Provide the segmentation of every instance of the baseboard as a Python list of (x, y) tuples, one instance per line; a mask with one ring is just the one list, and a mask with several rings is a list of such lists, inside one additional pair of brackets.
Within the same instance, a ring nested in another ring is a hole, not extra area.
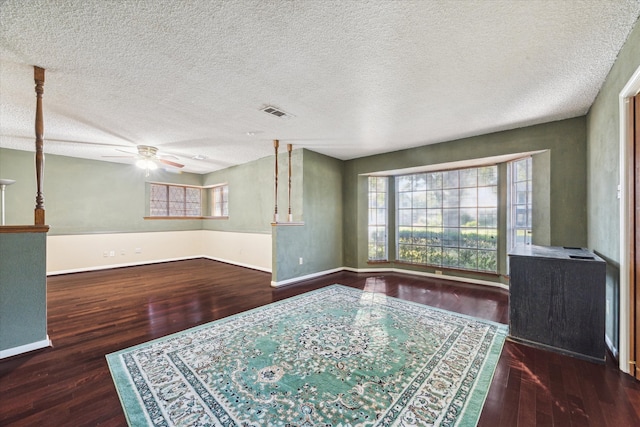
[(272, 270), (267, 268), (262, 267), (249, 264), (236, 262), (234, 261), (221, 258), (207, 256), (203, 256), (200, 258), (204, 258), (233, 265), (237, 266), (251, 269), (266, 272), (271, 274)]
[(114, 264), (95, 266), (85, 267), (74, 269), (62, 270), (47, 272), (47, 276), (59, 275), (73, 273), (94, 271), (112, 269), (117, 268), (137, 266), (176, 261), (193, 259), (204, 258), (204, 256), (186, 256), (188, 257), (166, 258), (168, 259), (151, 260), (136, 262)]
[(18, 355), (32, 351), (52, 346), (51, 340), (50, 340), (48, 334), (45, 340), (43, 340), (4, 350), (0, 350), (0, 359), (2, 359)]
[(344, 267), (344, 271), (349, 271), (357, 273), (366, 273), (389, 272), (414, 275), (461, 282), (481, 285), (495, 287), (507, 290), (510, 289), (508, 285), (503, 283), (455, 276), (410, 270), (394, 268), (367, 268), (361, 269), (348, 267)]
[[(281, 281), (271, 281), (271, 287), (279, 287), (341, 271), (348, 271), (356, 273), (380, 273), (389, 272), (414, 275), (481, 285), (495, 287), (508, 290), (510, 286), (502, 283), (470, 278), (410, 270), (394, 268), (363, 268), (340, 267), (331, 269), (292, 278)], [(147, 261), (106, 265), (48, 272), (46, 276), (50, 276), (73, 273), (93, 271), (136, 266), (184, 260), (203, 258), (251, 269), (265, 272), (272, 273), (271, 269), (221, 258), (200, 255)]]
[(620, 360), (619, 359), (619, 355), (618, 350), (614, 345), (608, 336), (605, 333), (605, 345), (606, 345), (616, 361)]
[(506, 284), (482, 280), (439, 274), (394, 268), (364, 268), (341, 267), (333, 269), (327, 270), (307, 275), (276, 282), (272, 281), (271, 284), (272, 287), (278, 287), (298, 282), (341, 271), (347, 271), (357, 273), (380, 273), (389, 272), (414, 275), (461, 282), (481, 285), (495, 287), (502, 289), (508, 290), (509, 286)]
[(156, 260), (151, 260), (140, 262), (123, 263), (88, 267), (73, 269), (53, 271), (47, 273), (47, 276), (52, 276), (73, 273), (95, 271), (111, 269), (117, 268), (138, 266), (177, 261), (203, 258), (252, 269), (271, 273), (271, 270), (261, 267), (243, 263), (239, 263), (234, 261), (218, 258), (202, 255), (192, 256), (171, 258)]
[(340, 267), (334, 269), (326, 270), (310, 274), (304, 276), (300, 276), (293, 278), (275, 282), (276, 281), (272, 281), (271, 284), (272, 287), (279, 287), (291, 284), (302, 281), (307, 280), (345, 270), (345, 267)]

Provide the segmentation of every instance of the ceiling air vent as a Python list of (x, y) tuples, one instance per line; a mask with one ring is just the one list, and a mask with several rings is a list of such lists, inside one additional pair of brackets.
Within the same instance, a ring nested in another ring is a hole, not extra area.
[(261, 108), (261, 111), (280, 118), (289, 118), (290, 116), (289, 114), (273, 106), (268, 106)]

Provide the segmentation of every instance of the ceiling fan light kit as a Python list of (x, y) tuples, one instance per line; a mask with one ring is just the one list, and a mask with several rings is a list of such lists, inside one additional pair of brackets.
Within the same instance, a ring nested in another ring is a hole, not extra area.
[(141, 159), (137, 161), (136, 162), (136, 166), (142, 169), (151, 170), (156, 170), (158, 166), (157, 165), (153, 160), (149, 159)]

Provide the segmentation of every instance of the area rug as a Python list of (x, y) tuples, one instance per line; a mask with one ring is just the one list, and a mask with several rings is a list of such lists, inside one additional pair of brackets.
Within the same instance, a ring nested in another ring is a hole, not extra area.
[(393, 426), (476, 426), (506, 335), (507, 326), (336, 284), (114, 353), (106, 356), (128, 423), (132, 426)]

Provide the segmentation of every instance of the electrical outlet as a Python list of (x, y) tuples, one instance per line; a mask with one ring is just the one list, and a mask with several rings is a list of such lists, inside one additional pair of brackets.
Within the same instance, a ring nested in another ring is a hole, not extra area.
[(142, 253), (142, 249), (140, 248), (135, 248), (135, 253), (138, 254)]
[(437, 275), (441, 275), (444, 273), (440, 270), (435, 270), (435, 274)]
[(304, 263), (303, 258), (304, 257), (300, 257), (299, 260), (299, 265), (303, 265), (303, 261)]
[(108, 251), (104, 251), (103, 253), (103, 257), (107, 257), (109, 256), (109, 252)]
[(123, 248), (120, 253), (122, 254), (120, 255), (124, 255), (122, 256), (126, 255), (126, 252)]

